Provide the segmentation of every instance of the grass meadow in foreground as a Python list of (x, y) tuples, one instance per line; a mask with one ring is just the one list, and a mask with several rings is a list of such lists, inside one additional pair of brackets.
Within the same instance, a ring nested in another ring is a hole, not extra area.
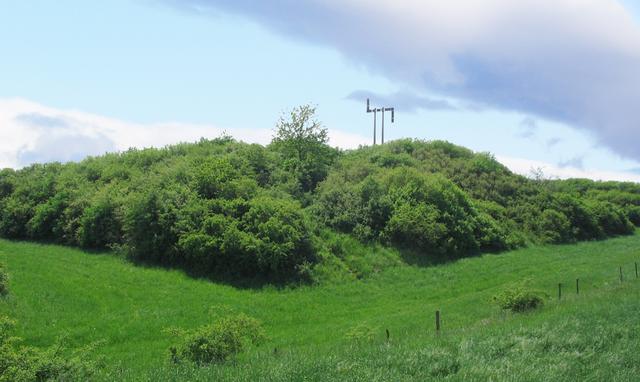
[[(485, 255), (429, 267), (398, 265), (362, 280), (299, 287), (242, 289), (191, 278), (180, 271), (139, 267), (107, 254), (92, 254), (64, 247), (0, 240), (0, 261), (6, 263), (10, 278), (11, 297), (0, 304), (0, 312), (18, 320), (17, 334), (29, 345), (48, 346), (64, 336), (70, 345), (79, 347), (95, 341), (104, 341), (96, 355), (105, 358), (104, 379), (145, 380), (414, 380), (418, 379), (493, 380), (631, 380), (639, 371), (640, 346), (637, 297), (640, 284), (635, 278), (634, 262), (640, 261), (640, 235), (626, 237), (564, 246), (533, 247), (496, 255)], [(168, 360), (168, 348), (175, 340), (164, 331), (174, 327), (189, 329), (201, 326), (228, 312), (240, 312), (261, 320), (270, 339), (259, 347), (253, 348), (229, 364), (200, 368), (171, 365)], [(514, 315), (502, 313), (492, 302), (491, 297), (508, 286), (526, 280), (530, 287), (548, 293), (545, 306), (536, 312)], [(434, 334), (434, 311), (442, 311), (442, 334)], [(564, 283), (563, 300), (557, 301), (558, 283)], [(575, 279), (580, 277), (580, 295), (575, 295)], [(625, 282), (619, 283), (619, 266), (623, 267)], [(388, 342), (384, 330), (391, 332)]]

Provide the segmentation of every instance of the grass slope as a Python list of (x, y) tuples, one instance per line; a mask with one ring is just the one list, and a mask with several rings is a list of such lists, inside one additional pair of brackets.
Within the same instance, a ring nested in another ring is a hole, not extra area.
[[(364, 280), (287, 289), (241, 289), (190, 278), (179, 271), (137, 267), (113, 257), (58, 246), (0, 241), (0, 261), (5, 262), (11, 277), (11, 297), (0, 305), (0, 311), (19, 320), (18, 334), (30, 345), (47, 346), (63, 335), (75, 346), (106, 339), (100, 353), (107, 358), (107, 379), (215, 379), (406, 380), (430, 378), (461, 379), (506, 379), (513, 374), (527, 380), (567, 378), (578, 375), (591, 380), (611, 379), (626, 380), (637, 371), (640, 345), (637, 319), (640, 307), (636, 297), (640, 287), (635, 278), (633, 263), (640, 258), (640, 235), (574, 245), (529, 248), (497, 255), (484, 255), (434, 267), (396, 266)], [(271, 341), (243, 356), (234, 364), (198, 370), (167, 366), (167, 349), (173, 340), (162, 330), (171, 327), (194, 328), (229, 310), (252, 315), (263, 322)], [(490, 298), (507, 284), (530, 278), (531, 286), (547, 292), (551, 297), (541, 312), (514, 316), (504, 315), (493, 306)], [(344, 336), (358, 326), (373, 330), (374, 339), (350, 340)], [(443, 312), (443, 334), (437, 338), (433, 333), (433, 315), (436, 308)], [(565, 284), (565, 300), (554, 301), (559, 281)], [(617, 266), (623, 266), (628, 283), (619, 284)], [(581, 295), (576, 297), (573, 289), (576, 277), (581, 279)], [(384, 329), (391, 332), (391, 344), (385, 344)]]

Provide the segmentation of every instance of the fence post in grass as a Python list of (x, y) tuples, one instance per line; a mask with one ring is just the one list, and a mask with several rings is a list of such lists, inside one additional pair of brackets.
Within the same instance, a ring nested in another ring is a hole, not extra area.
[(386, 333), (386, 339), (388, 343), (390, 339), (390, 333), (388, 329), (385, 329)]
[(577, 278), (576, 281), (576, 294), (579, 294), (579, 278)]
[(635, 262), (635, 270), (636, 278), (640, 277), (638, 275), (638, 264), (639, 263)]
[(438, 335), (440, 332), (440, 311), (438, 310), (436, 310), (435, 314), (436, 332)]
[(619, 267), (620, 281), (621, 282), (623, 282), (623, 276), (622, 267)]
[(560, 282), (558, 285), (558, 299), (560, 300), (562, 296), (562, 285)]

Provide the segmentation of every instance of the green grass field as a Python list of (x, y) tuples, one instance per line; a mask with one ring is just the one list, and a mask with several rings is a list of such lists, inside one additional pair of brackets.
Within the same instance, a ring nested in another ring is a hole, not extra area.
[[(629, 237), (563, 246), (534, 247), (496, 255), (485, 255), (429, 267), (399, 265), (363, 280), (302, 287), (243, 289), (190, 278), (180, 271), (139, 267), (108, 254), (92, 254), (64, 247), (0, 240), (0, 260), (6, 264), (10, 277), (11, 296), (0, 304), (0, 312), (18, 320), (18, 333), (29, 345), (48, 346), (64, 335), (76, 347), (104, 339), (96, 355), (106, 357), (105, 380), (404, 380), (446, 379), (457, 380), (633, 380), (640, 372), (640, 303), (637, 298), (640, 289), (633, 263), (640, 260), (640, 233)], [(242, 355), (235, 362), (200, 369), (188, 366), (175, 367), (168, 362), (168, 348), (174, 340), (162, 330), (173, 327), (196, 328), (230, 311), (245, 313), (262, 321), (270, 340)], [(527, 314), (505, 314), (492, 304), (491, 297), (510, 284), (527, 279), (534, 289), (545, 291), (549, 296), (543, 309)], [(442, 311), (442, 334), (434, 334), (434, 310)], [(354, 339), (346, 336), (356, 328), (373, 334), (373, 338)], [(563, 300), (557, 301), (557, 283), (564, 283)], [(619, 282), (618, 266), (623, 266), (625, 281)], [(575, 294), (575, 278), (580, 278), (580, 296)], [(385, 339), (385, 328), (390, 331), (390, 342)]]

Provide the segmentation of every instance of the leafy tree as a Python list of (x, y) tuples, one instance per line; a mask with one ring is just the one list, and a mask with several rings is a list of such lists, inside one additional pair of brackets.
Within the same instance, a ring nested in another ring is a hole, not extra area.
[(349, 258), (352, 263), (368, 261), (366, 255), (331, 243), (331, 236), (411, 249), (425, 256), (440, 254), (455, 258), (479, 251), (496, 251), (538, 242), (556, 243), (598, 239), (631, 233), (640, 222), (640, 185), (633, 183), (532, 179), (513, 174), (488, 153), (476, 153), (447, 142), (404, 139), (342, 152), (328, 146), (327, 130), (315, 119), (315, 108), (301, 105), (279, 120), (272, 143), (266, 147), (238, 142), (227, 136), (155, 149), (130, 150), (65, 164), (38, 164), (18, 170), (0, 170), (0, 237), (50, 241), (95, 248), (116, 247), (134, 259), (197, 270), (202, 273), (257, 279), (292, 280), (308, 275), (317, 262)]
[(325, 178), (333, 161), (337, 155), (337, 151), (328, 146), (328, 130), (321, 125), (315, 118), (316, 109), (308, 105), (304, 105), (295, 108), (290, 112), (288, 118), (281, 116), (277, 124), (271, 147), (282, 155), (284, 171), (292, 173), (296, 180), (300, 191), (307, 192), (314, 190), (317, 184)]

